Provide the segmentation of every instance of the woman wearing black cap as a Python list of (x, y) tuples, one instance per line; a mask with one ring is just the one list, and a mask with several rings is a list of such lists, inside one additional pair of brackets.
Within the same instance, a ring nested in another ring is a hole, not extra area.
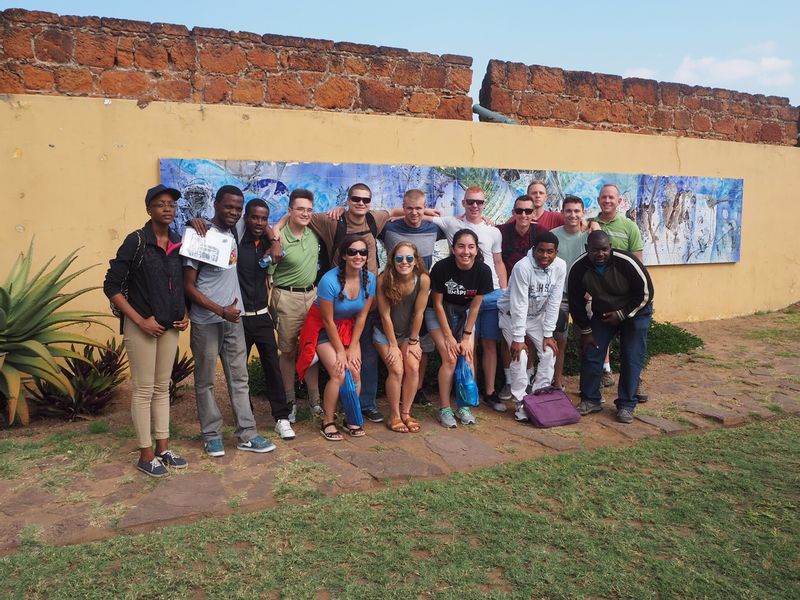
[[(121, 315), (121, 328), (128, 354), (132, 388), (131, 413), (140, 451), (137, 468), (149, 476), (160, 477), (168, 474), (167, 467), (186, 468), (187, 462), (169, 449), (169, 387), (172, 369), (178, 346), (178, 332), (186, 329), (189, 324), (184, 297), (182, 262), (178, 252), (181, 237), (168, 229), (175, 217), (179, 191), (159, 185), (147, 191), (145, 200), (149, 221), (141, 228), (128, 235), (112, 260), (105, 279), (104, 292)], [(155, 452), (152, 447), (151, 422), (156, 443)]]

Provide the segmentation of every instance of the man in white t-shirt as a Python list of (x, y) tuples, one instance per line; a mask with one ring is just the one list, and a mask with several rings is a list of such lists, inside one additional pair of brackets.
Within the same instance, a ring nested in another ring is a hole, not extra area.
[(485, 383), (484, 401), (498, 412), (505, 412), (507, 407), (499, 398), (495, 389), (495, 379), (497, 368), (497, 343), (500, 339), (499, 320), (497, 301), (507, 285), (508, 277), (502, 258), (502, 240), (500, 232), (494, 225), (488, 224), (484, 221), (483, 213), (486, 200), (483, 190), (477, 186), (471, 186), (466, 189), (462, 204), (465, 212), (463, 220), (457, 217), (427, 217), (444, 232), (451, 244), (455, 233), (461, 229), (470, 229), (478, 235), (478, 243), (484, 262), (491, 269), (494, 289), (492, 293), (484, 295), (475, 329), (476, 338), (481, 340), (483, 352), (482, 364)]

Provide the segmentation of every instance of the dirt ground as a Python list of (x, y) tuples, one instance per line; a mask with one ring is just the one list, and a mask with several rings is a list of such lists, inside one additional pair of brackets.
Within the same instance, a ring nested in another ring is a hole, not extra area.
[[(413, 479), (438, 477), (491, 465), (531, 459), (553, 453), (635, 444), (639, 439), (676, 434), (696, 434), (715, 427), (740, 425), (755, 419), (770, 419), (800, 412), (800, 304), (783, 311), (725, 320), (681, 325), (704, 340), (704, 347), (687, 354), (655, 357), (642, 376), (651, 400), (637, 408), (635, 423), (626, 426), (614, 422), (613, 387), (604, 392), (608, 402), (603, 412), (586, 417), (575, 425), (546, 430), (514, 422), (511, 409), (503, 415), (483, 406), (475, 410), (477, 425), (445, 431), (435, 420), (435, 408), (415, 409), (423, 430), (416, 434), (393, 434), (382, 424), (365, 423), (367, 436), (330, 444), (319, 435), (319, 421), (307, 417), (296, 424), (297, 439), (285, 442), (272, 432), (273, 422), (266, 399), (253, 397), (259, 430), (279, 446), (274, 453), (259, 455), (236, 451), (229, 405), (223, 379), (218, 380), (217, 396), (225, 417), (226, 457), (214, 460), (203, 455), (191, 387), (172, 408), (172, 447), (191, 462), (189, 468), (156, 481), (141, 474), (133, 468), (138, 454), (130, 422), (128, 388), (124, 384), (105, 414), (91, 421), (35, 421), (30, 428), (0, 431), (0, 440), (12, 443), (1, 458), (7, 467), (0, 471), (0, 553), (13, 552), (25, 537), (53, 544), (70, 544), (106, 538), (120, 533), (146, 531), (171, 523), (187, 522), (206, 516), (258, 510), (284, 502), (301, 502), (319, 495), (378, 488)], [(568, 378), (567, 390), (577, 404), (577, 377)]]

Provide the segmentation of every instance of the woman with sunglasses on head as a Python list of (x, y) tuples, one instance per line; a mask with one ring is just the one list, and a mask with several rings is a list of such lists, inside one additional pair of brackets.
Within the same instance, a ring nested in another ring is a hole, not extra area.
[[(138, 469), (151, 477), (162, 477), (168, 474), (167, 467), (181, 469), (188, 463), (169, 448), (169, 385), (178, 345), (178, 332), (186, 330), (189, 324), (184, 297), (182, 260), (178, 250), (182, 238), (168, 228), (176, 216), (176, 203), (181, 194), (178, 190), (159, 185), (147, 191), (145, 203), (150, 220), (141, 228), (128, 235), (110, 263), (104, 282), (104, 292), (121, 315), (121, 326), (129, 361), (132, 388), (131, 411), (139, 448)], [(152, 447), (151, 423), (154, 430), (155, 452)]]
[[(345, 369), (349, 369), (356, 383), (360, 383), (361, 360), (360, 337), (376, 293), (376, 278), (366, 267), (368, 256), (367, 244), (361, 236), (347, 235), (339, 246), (337, 265), (322, 277), (317, 287), (317, 297), (308, 314), (300, 335), (297, 370), (301, 380), (313, 358), (314, 349), (321, 362), (329, 374), (329, 379), (323, 394), (323, 422), (321, 428), (322, 435), (330, 441), (339, 441), (343, 439), (334, 422), (334, 416), (340, 389), (345, 377)], [(347, 431), (353, 438), (365, 435), (364, 429), (353, 424), (347, 424)]]
[(421, 425), (409, 414), (417, 389), (421, 351), (419, 335), (430, 290), (430, 278), (415, 245), (409, 242), (399, 242), (387, 256), (387, 266), (378, 278), (377, 295), (380, 323), (373, 332), (373, 340), (379, 355), (387, 366), (388, 376), (385, 386), (387, 398), (391, 411), (387, 424), (388, 428), (398, 433), (418, 432)]
[[(475, 232), (469, 229), (461, 229), (454, 234), (450, 256), (437, 262), (431, 270), (431, 306), (425, 312), (425, 323), (440, 355), (442, 364), (438, 377), (440, 400), (439, 422), (446, 428), (456, 427), (456, 419), (450, 404), (450, 395), (456, 363), (460, 355), (465, 357), (474, 373), (473, 359), (474, 347), (474, 329), (483, 296), (493, 290), (492, 272), (484, 262), (478, 246), (478, 238)], [(468, 407), (460, 407), (457, 413), (462, 424), (474, 424), (475, 420)]]

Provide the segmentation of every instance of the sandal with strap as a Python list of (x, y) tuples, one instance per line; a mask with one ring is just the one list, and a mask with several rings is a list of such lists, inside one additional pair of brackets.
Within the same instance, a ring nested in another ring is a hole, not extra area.
[(351, 437), (361, 437), (367, 434), (363, 428), (364, 427), (351, 427), (345, 420), (344, 424), (345, 430)]
[(386, 425), (388, 429), (394, 432), (401, 433), (408, 433), (409, 429), (405, 422), (400, 418), (386, 420)]
[(409, 414), (411, 413), (401, 413), (401, 419), (404, 424), (409, 432), (414, 433), (419, 432), (421, 428), (420, 423)]
[[(322, 423), (320, 430), (321, 435), (329, 441), (335, 442), (339, 441), (343, 441), (344, 438), (337, 428), (334, 422), (327, 423)], [(325, 430), (332, 426), (336, 429), (332, 432), (326, 432)]]

